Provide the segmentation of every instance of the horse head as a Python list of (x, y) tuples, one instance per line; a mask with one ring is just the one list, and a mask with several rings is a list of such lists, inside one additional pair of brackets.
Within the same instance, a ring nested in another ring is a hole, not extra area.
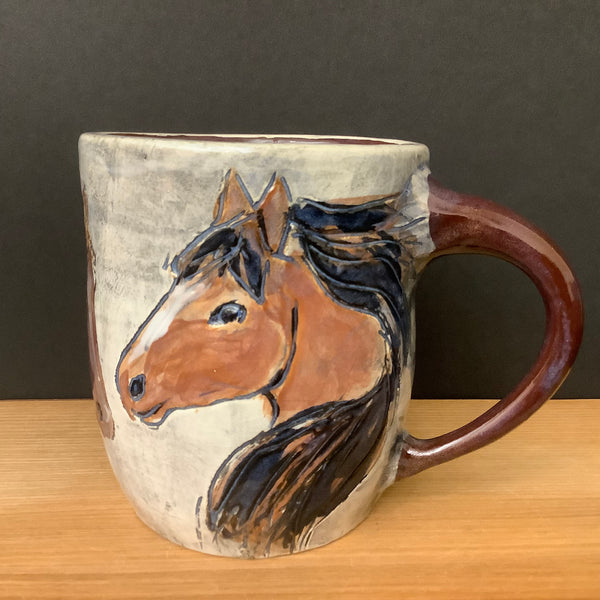
[(285, 217), (289, 201), (286, 185), (280, 178), (274, 178), (258, 203), (254, 204), (237, 173), (229, 171), (214, 209), (214, 221), (208, 230), (199, 236), (174, 259), (171, 266), (175, 279), (169, 291), (152, 311), (123, 352), (117, 370), (117, 383), (123, 404), (132, 417), (137, 416), (146, 424), (159, 424), (172, 409), (193, 406), (205, 406), (222, 400), (260, 396), (265, 402), (265, 411), (274, 411), (268, 391), (289, 362), (293, 324), (293, 301), (284, 294), (266, 293), (267, 275), (286, 234)]
[[(359, 397), (378, 383), (388, 355), (380, 321), (367, 311), (337, 297), (335, 279), (343, 272), (351, 279), (343, 284), (353, 297), (364, 295), (361, 286), (352, 280), (361, 269), (360, 265), (374, 258), (370, 247), (361, 248), (362, 258), (350, 256), (325, 263), (318, 241), (312, 245), (310, 261), (298, 230), (312, 220), (326, 232), (348, 235), (330, 224), (328, 219), (314, 215), (315, 205), (307, 206), (295, 221), (291, 216), (293, 207), (286, 181), (274, 175), (258, 202), (254, 203), (239, 176), (230, 170), (215, 205), (213, 224), (193, 241), (171, 263), (176, 280), (123, 351), (116, 377), (121, 399), (130, 416), (157, 427), (173, 409), (204, 406), (231, 399), (258, 399), (273, 423), (314, 405)], [(348, 229), (346, 216), (341, 225)]]

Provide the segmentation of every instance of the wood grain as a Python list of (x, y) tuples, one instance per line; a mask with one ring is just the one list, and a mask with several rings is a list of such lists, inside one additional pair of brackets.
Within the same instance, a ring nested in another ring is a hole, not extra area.
[[(92, 401), (0, 401), (0, 598), (50, 599), (117, 598), (312, 599), (345, 598), (476, 599), (600, 599), (600, 400), (553, 400), (529, 421), (492, 446), (397, 483), (386, 491), (368, 520), (341, 540), (323, 548), (288, 557), (251, 561), (212, 557), (177, 547), (149, 530), (135, 516), (113, 476), (105, 456)], [(408, 429), (416, 436), (430, 436), (459, 425), (490, 406), (491, 401), (416, 401), (411, 406)]]

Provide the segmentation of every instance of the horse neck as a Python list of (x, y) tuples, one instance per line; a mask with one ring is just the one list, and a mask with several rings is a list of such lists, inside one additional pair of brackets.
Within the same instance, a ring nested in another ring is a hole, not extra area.
[(295, 337), (295, 350), (288, 373), (273, 392), (278, 402), (280, 410), (280, 421), (308, 407), (329, 402), (360, 398), (373, 389), (380, 379), (386, 363), (387, 346), (380, 332), (381, 324), (374, 316), (344, 306), (331, 297), (304, 261), (298, 260), (281, 265), (285, 273), (279, 291), (295, 301), (297, 312), (297, 327)]

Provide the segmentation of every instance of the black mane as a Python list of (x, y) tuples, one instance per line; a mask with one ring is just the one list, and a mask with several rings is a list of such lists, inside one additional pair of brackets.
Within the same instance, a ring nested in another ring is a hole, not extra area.
[(360, 205), (337, 205), (304, 200), (292, 207), (290, 217), (295, 227), (306, 261), (334, 299), (354, 309), (368, 312), (379, 319), (392, 346), (397, 353), (402, 346), (404, 359), (410, 346), (405, 343), (409, 330), (410, 313), (403, 285), (404, 271), (410, 263), (407, 250), (401, 242), (390, 235), (383, 226), (390, 220), (398, 217), (398, 213), (392, 201), (397, 197), (391, 196)]

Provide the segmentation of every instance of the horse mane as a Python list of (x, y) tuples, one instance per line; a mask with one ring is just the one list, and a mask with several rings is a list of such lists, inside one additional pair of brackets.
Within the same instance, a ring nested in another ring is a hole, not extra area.
[(376, 390), (357, 400), (327, 403), (309, 408), (271, 429), (258, 435), (235, 451), (222, 465), (212, 482), (208, 497), (208, 524), (218, 537), (237, 541), (251, 555), (268, 555), (271, 545), (275, 543), (292, 552), (302, 545), (301, 537), (310, 525), (314, 524), (334, 510), (363, 479), (377, 454), (385, 431), (388, 399), (394, 392), (389, 387), (391, 381), (387, 378), (380, 381)]
[(309, 199), (303, 199), (291, 208), (291, 220), (295, 227), (293, 235), (298, 238), (303, 251), (304, 259), (332, 297), (342, 304), (375, 315), (382, 324), (384, 334), (397, 354), (401, 346), (405, 359), (408, 352), (408, 345), (404, 343), (408, 335), (410, 315), (403, 283), (407, 270), (412, 267), (407, 245), (415, 242), (409, 237), (400, 239), (391, 232), (399, 227), (398, 222), (408, 223), (397, 209), (399, 194), (375, 200), (361, 205), (345, 205), (315, 202)]
[(251, 555), (268, 554), (271, 545), (278, 544), (292, 552), (304, 541), (314, 526), (342, 503), (370, 471), (381, 452), (389, 415), (389, 408), (395, 396), (400, 361), (407, 358), (410, 313), (402, 281), (410, 265), (408, 249), (392, 232), (409, 230), (399, 221), (398, 194), (359, 205), (329, 204), (303, 199), (289, 207), (288, 220), (290, 235), (299, 241), (303, 258), (326, 292), (339, 303), (375, 316), (383, 326), (381, 331), (388, 343), (389, 351), (378, 384), (361, 398), (340, 402), (330, 402), (308, 408), (273, 428), (259, 434), (231, 454), (215, 475), (208, 493), (207, 524), (217, 537), (237, 541)]

